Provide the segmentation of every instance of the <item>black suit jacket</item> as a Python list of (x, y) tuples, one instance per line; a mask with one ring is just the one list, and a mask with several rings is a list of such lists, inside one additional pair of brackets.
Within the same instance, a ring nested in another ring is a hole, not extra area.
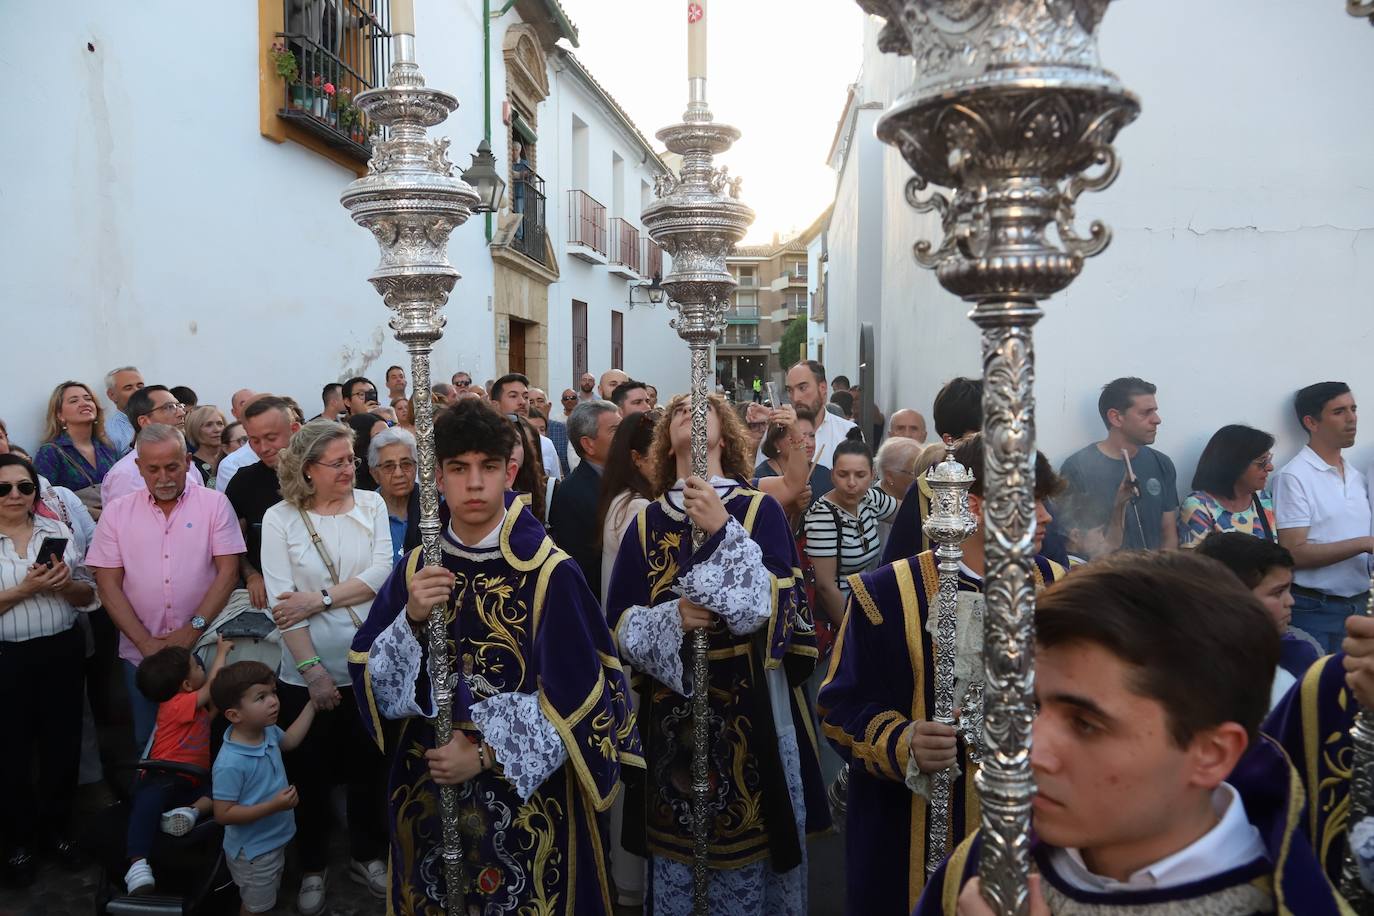
[(601, 556), (596, 527), (601, 480), (601, 474), (585, 459), (563, 480), (556, 485), (549, 512), (549, 527), (551, 536), (558, 547), (570, 555), (581, 569), (588, 585), (600, 602)]

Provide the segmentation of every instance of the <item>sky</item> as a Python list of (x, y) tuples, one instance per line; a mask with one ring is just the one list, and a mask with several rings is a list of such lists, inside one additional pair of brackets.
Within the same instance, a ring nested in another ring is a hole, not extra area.
[[(710, 0), (707, 6), (709, 29), (707, 94), (715, 120), (741, 129), (743, 138), (717, 161), (743, 180), (741, 199), (757, 213), (745, 243), (770, 242), (775, 231), (784, 238), (807, 227), (833, 199), (834, 175), (825, 160), (845, 99), (847, 86), (857, 78), (862, 56), (863, 13), (853, 0)], [(661, 128), (680, 121), (687, 102), (686, 59), (687, 0), (560, 0), (579, 32), (580, 47), (572, 51), (620, 104), (658, 151), (664, 148), (653, 135)]]

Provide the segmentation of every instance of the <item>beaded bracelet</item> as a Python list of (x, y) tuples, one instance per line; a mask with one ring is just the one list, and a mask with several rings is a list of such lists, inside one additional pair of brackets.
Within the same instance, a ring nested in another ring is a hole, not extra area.
[(322, 664), (322, 659), (318, 655), (296, 663), (296, 670), (302, 673), (305, 669), (317, 664)]

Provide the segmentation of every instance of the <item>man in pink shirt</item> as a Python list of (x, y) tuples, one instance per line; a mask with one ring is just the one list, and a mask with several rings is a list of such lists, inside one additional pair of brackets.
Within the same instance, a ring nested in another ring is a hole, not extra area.
[[(171, 425), (184, 434), (186, 409), (164, 385), (151, 385), (134, 392), (126, 403), (125, 411), (135, 432), (135, 444), (142, 429), (153, 424)], [(137, 448), (131, 450), (110, 468), (101, 482), (102, 505), (107, 506), (119, 498), (134, 492), (147, 492), (147, 487), (135, 461)], [(199, 471), (194, 469), (187, 476), (187, 486), (202, 487), (203, 483)]]
[(133, 676), (141, 659), (169, 645), (191, 648), (214, 617), (221, 612), (237, 582), (239, 556), (246, 549), (234, 511), (223, 494), (204, 487), (187, 487), (189, 461), (184, 437), (177, 428), (157, 423), (141, 427), (135, 444), (136, 463), (146, 488), (106, 503), (85, 561), (94, 574), (102, 603), (121, 633), (119, 652), (124, 664), (134, 721), (136, 747), (143, 749), (156, 721), (157, 705), (140, 695)]

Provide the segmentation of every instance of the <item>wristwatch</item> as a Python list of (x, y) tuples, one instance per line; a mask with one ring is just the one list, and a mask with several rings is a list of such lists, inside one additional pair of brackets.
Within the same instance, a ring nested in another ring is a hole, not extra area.
[(331, 608), (334, 602), (327, 589), (321, 589), (322, 595), (322, 602), (325, 610), (327, 610)]
[(196, 631), (203, 631), (207, 626), (207, 621), (203, 616), (197, 615), (191, 618), (190, 624)]

